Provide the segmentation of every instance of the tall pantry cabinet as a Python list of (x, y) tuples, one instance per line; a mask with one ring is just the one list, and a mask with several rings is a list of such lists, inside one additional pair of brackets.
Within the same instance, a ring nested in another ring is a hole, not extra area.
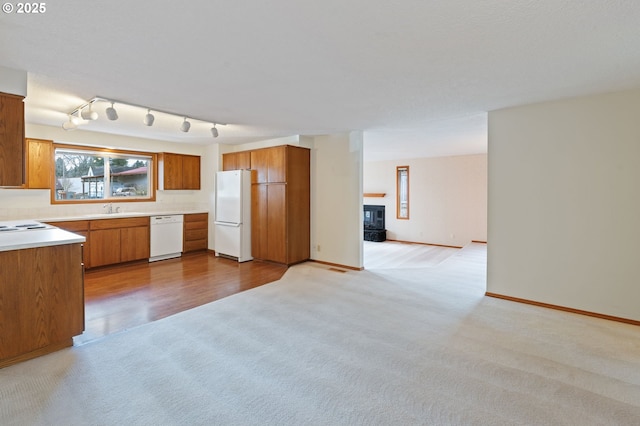
[(251, 169), (256, 170), (252, 184), (252, 254), (253, 258), (288, 264), (294, 264), (308, 260), (310, 256), (310, 149), (287, 145), (250, 151)]

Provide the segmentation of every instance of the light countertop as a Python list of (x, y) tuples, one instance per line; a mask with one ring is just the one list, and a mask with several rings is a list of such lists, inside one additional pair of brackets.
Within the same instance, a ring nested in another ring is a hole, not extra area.
[[(84, 237), (76, 234), (53, 227), (49, 227), (45, 229), (39, 229), (19, 231), (0, 232), (0, 251), (18, 250), (32, 248), (61, 245), (67, 244), (82, 243), (86, 241)], [(17, 221), (12, 222), (0, 222), (0, 225), (4, 224), (11, 225)]]
[(143, 217), (174, 215), (183, 214), (181, 215), (208, 213), (208, 211), (200, 210), (194, 211), (173, 211), (151, 212), (130, 212), (106, 213), (87, 214), (81, 215), (58, 217), (37, 219), (37, 221), (42, 222), (51, 223), (67, 221), (89, 220), (110, 219), (114, 219), (132, 217)]
[(87, 220), (114, 219), (132, 217), (145, 217), (173, 215), (180, 214), (194, 214), (209, 213), (205, 210), (197, 210), (193, 211), (173, 211), (151, 212), (121, 212), (109, 214), (105, 213), (89, 214), (70, 216), (35, 219), (0, 221), (0, 225), (6, 225), (13, 226), (17, 224), (28, 222), (39, 223), (51, 223), (55, 226), (48, 226), (47, 229), (38, 229), (4, 232), (0, 232), (0, 251), (17, 250), (31, 248), (78, 243), (83, 243), (87, 240), (79, 235), (55, 227), (56, 222)]

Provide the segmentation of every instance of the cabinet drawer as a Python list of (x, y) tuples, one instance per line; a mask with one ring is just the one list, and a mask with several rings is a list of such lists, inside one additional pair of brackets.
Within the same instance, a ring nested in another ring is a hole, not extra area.
[(208, 222), (186, 222), (185, 224), (184, 222), (184, 227), (185, 231), (187, 230), (208, 229)]
[(185, 223), (192, 222), (207, 222), (208, 220), (208, 213), (201, 213), (199, 214), (188, 214), (184, 215), (184, 221)]
[(197, 240), (193, 241), (185, 241), (184, 244), (184, 252), (189, 252), (199, 250), (204, 250), (208, 248), (207, 245), (207, 240)]
[(50, 225), (72, 232), (79, 231), (87, 231), (89, 228), (89, 220), (82, 220), (80, 221), (71, 221), (53, 222), (49, 222)]
[(186, 230), (184, 234), (184, 237), (185, 241), (190, 241), (197, 240), (206, 239), (208, 235), (208, 230), (206, 229), (195, 229), (193, 230)]
[(106, 229), (121, 228), (143, 226), (149, 226), (149, 217), (134, 217), (130, 218), (110, 219), (104, 219), (92, 220), (90, 223), (90, 229), (93, 230)]

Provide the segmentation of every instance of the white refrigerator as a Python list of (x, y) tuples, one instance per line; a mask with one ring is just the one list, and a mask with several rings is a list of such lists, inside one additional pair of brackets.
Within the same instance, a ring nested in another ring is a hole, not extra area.
[(223, 256), (235, 258), (240, 262), (252, 260), (251, 251), (251, 172), (247, 170), (236, 170), (216, 172), (216, 188), (214, 246), (216, 256)]

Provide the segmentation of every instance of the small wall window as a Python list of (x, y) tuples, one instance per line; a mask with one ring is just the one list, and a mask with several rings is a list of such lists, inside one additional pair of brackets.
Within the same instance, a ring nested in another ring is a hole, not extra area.
[(397, 188), (397, 219), (409, 219), (409, 166), (399, 166), (396, 168)]
[(154, 181), (153, 176), (155, 154), (109, 150), (96, 148), (69, 146), (55, 146), (55, 187), (52, 193), (52, 201), (56, 203), (105, 201), (150, 201), (155, 199)]

